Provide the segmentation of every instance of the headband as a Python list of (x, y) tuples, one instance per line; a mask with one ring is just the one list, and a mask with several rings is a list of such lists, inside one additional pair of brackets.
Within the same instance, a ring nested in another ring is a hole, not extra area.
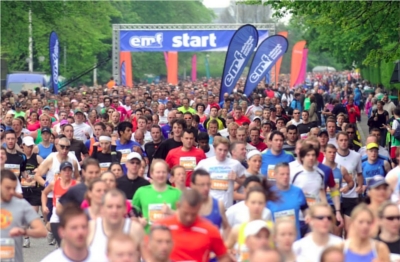
[(110, 142), (113, 140), (108, 136), (100, 136), (99, 139), (99, 141), (106, 141)]

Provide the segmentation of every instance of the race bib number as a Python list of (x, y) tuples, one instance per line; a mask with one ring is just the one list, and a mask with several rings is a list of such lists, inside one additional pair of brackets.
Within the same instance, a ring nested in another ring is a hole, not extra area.
[(287, 220), (295, 221), (295, 210), (293, 209), (289, 209), (291, 210), (287, 210), (276, 212), (274, 214), (275, 222), (286, 219)]
[(20, 165), (18, 164), (6, 164), (5, 163), (4, 168), (9, 170), (12, 171), (18, 178), (20, 175)]
[(124, 150), (119, 150), (117, 151), (121, 152), (122, 156), (121, 157), (121, 164), (125, 164), (127, 161), (127, 157), (130, 152), (131, 154), (131, 150), (129, 149), (122, 149)]
[(28, 175), (30, 179), (30, 181), (29, 183), (25, 177), (21, 177), (21, 187), (34, 187), (35, 185), (34, 175)]
[[(341, 188), (340, 181), (341, 180), (336, 178), (334, 179), (335, 183), (335, 189), (337, 189)], [(330, 187), (327, 187), (326, 192), (328, 193), (332, 192), (331, 191)]]
[(14, 262), (15, 260), (15, 242), (13, 238), (1, 238), (0, 241), (0, 260), (3, 262)]
[(111, 164), (112, 163), (108, 162), (106, 163), (100, 163), (100, 166), (101, 172), (106, 172)]
[(248, 249), (243, 247), (242, 246), (242, 250), (241, 250), (239, 255), (238, 257), (238, 261), (249, 261), (250, 256), (249, 253)]
[(311, 206), (317, 203), (317, 201), (316, 196), (310, 194), (306, 194), (305, 192), (306, 201), (309, 207), (310, 206)]
[(228, 190), (229, 186), (229, 182), (226, 178), (226, 180), (220, 179), (221, 180), (214, 179), (216, 180), (211, 180), (211, 189), (216, 190), (224, 191)]
[(60, 173), (58, 172), (59, 173), (55, 173), (54, 176), (54, 181), (60, 180)]
[(180, 157), (180, 161), (179, 164), (184, 167), (186, 171), (190, 171), (195, 169), (194, 168), (196, 167), (196, 157)]
[[(166, 215), (162, 212), (162, 208), (164, 204), (149, 204), (148, 208), (149, 220), (149, 224), (151, 224), (160, 219), (164, 218), (165, 216)], [(170, 209), (171, 207), (171, 205), (169, 204), (167, 204)]]
[(275, 165), (268, 165), (268, 172), (267, 170), (268, 174), (267, 173), (268, 177), (268, 180), (273, 181), (275, 181), (275, 175), (274, 173)]

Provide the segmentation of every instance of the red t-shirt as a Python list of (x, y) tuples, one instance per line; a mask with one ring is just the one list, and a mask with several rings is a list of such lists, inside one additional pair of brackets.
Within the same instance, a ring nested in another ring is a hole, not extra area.
[(240, 126), (242, 126), (244, 122), (245, 123), (251, 124), (250, 123), (251, 121), (244, 115), (242, 115), (241, 118), (237, 119), (235, 119), (235, 122)]
[[(346, 108), (348, 113), (349, 123), (354, 123), (352, 124), (356, 123), (357, 119), (360, 115), (360, 111), (358, 107), (359, 106), (353, 105), (347, 105)], [(349, 111), (352, 109), (354, 109), (354, 112)]]
[(257, 148), (257, 150), (261, 152), (268, 148), (268, 147), (264, 142), (260, 141), (257, 145), (252, 144), (254, 143), (249, 143), (252, 145)]
[(325, 157), (323, 153), (321, 152), (319, 152), (319, 154), (317, 158), (317, 159), (319, 163), (323, 163), (323, 161)]
[(210, 109), (214, 107), (216, 107), (219, 111), (220, 109), (220, 107), (218, 103), (210, 103), (212, 104), (208, 104), (210, 105)]
[(218, 228), (216, 227), (210, 222), (204, 218), (198, 217), (193, 225), (189, 227), (184, 226), (178, 221), (177, 214), (158, 221), (157, 224), (168, 226), (171, 230), (174, 246), (170, 256), (171, 261), (185, 261), (208, 262), (210, 253), (211, 252), (215, 253), (217, 258), (223, 256), (228, 252), (221, 237)]
[(190, 151), (186, 151), (188, 152), (182, 150), (183, 146), (180, 146), (169, 151), (166, 158), (166, 162), (167, 162), (170, 168), (172, 168), (177, 165), (181, 165), (181, 166), (185, 167), (187, 176), (185, 185), (189, 188), (190, 184), (191, 175), (194, 169), (201, 160), (206, 159), (206, 156), (203, 150), (193, 147)]

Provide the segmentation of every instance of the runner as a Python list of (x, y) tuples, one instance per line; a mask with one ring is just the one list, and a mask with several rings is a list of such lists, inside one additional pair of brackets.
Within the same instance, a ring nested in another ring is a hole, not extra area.
[(51, 214), (52, 214), (49, 221), (52, 235), (53, 235), (57, 242), (57, 245), (60, 247), (61, 239), (58, 233), (59, 222), (59, 218), (57, 214), (56, 215), (56, 210), (60, 197), (65, 194), (70, 187), (74, 186), (77, 182), (72, 179), (72, 175), (74, 168), (71, 163), (66, 161), (61, 163), (60, 166), (58, 178), (51, 182), (45, 188), (42, 192), (41, 198), (43, 214), (49, 214), (50, 212), (47, 206), (48, 199), (47, 197), (51, 191), (53, 193), (52, 202), (53, 209)]
[(392, 191), (392, 195), (391, 199), (393, 203), (397, 203), (400, 209), (400, 206), (400, 158), (400, 149), (396, 149), (396, 157), (398, 164), (398, 165), (389, 172), (385, 178), (385, 179)]
[(132, 152), (134, 152), (134, 147), (140, 147), (142, 146), (138, 143), (131, 140), (132, 133), (133, 127), (131, 123), (127, 122), (122, 122), (118, 125), (117, 129), (119, 140), (116, 141), (116, 150), (120, 152), (121, 152), (122, 156), (121, 159), (121, 163), (123, 168), (124, 174), (127, 173), (126, 163), (127, 161), (127, 156)]
[(344, 262), (344, 256), (343, 252), (340, 248), (333, 246), (326, 248), (322, 254), (321, 255), (321, 262)]
[(276, 165), (274, 169), (275, 179), (275, 185), (270, 189), (277, 194), (280, 201), (276, 202), (267, 201), (267, 208), (271, 211), (273, 220), (277, 223), (283, 219), (287, 219), (295, 223), (297, 231), (296, 234), (296, 239), (300, 239), (301, 235), (301, 230), (299, 212), (305, 213), (308, 208), (305, 196), (302, 189), (290, 183), (290, 171), (288, 163), (281, 163)]
[(140, 253), (138, 250), (138, 246), (135, 242), (129, 235), (125, 234), (115, 234), (110, 237), (107, 243), (107, 254), (108, 262), (139, 262)]
[(396, 261), (400, 259), (400, 215), (400, 211), (397, 205), (388, 201), (381, 205), (378, 211), (378, 215), (380, 222), (380, 233), (375, 239), (380, 241), (384, 243), (388, 246), (390, 253), (390, 257), (391, 261)]
[(176, 205), (179, 200), (181, 194), (180, 190), (167, 185), (168, 168), (168, 164), (164, 161), (160, 159), (154, 159), (150, 168), (150, 174), (152, 178), (152, 184), (139, 188), (134, 194), (131, 205), (138, 209), (138, 210), (148, 222), (145, 228), (147, 233), (149, 232), (150, 226), (158, 220), (163, 218), (167, 215), (171, 213), (171, 210), (176, 210)]
[[(82, 202), (81, 207), (85, 212), (87, 215), (89, 220), (96, 220), (100, 215), (103, 198), (105, 194), (110, 187), (107, 183), (108, 182), (110, 185), (110, 178), (105, 178), (107, 179), (107, 182), (101, 178), (97, 178), (92, 181), (88, 186), (88, 190), (85, 196), (85, 200)], [(114, 179), (114, 189), (115, 187), (115, 177)]]
[(146, 262), (147, 261), (169, 262), (170, 260), (169, 258), (174, 245), (172, 237), (171, 230), (167, 226), (159, 225), (153, 225), (150, 229), (148, 240), (147, 244), (145, 244), (144, 252), (143, 256)]
[(203, 202), (200, 211), (201, 216), (207, 219), (211, 222), (218, 228), (223, 230), (224, 240), (229, 235), (230, 227), (227, 218), (225, 214), (225, 208), (223, 202), (216, 199), (210, 196), (210, 192), (211, 182), (210, 174), (206, 171), (202, 169), (198, 169), (193, 172), (191, 179), (191, 188), (198, 191), (201, 194)]
[(367, 143), (366, 146), (367, 152), (366, 150), (367, 156), (366, 161), (362, 161), (362, 173), (364, 180), (363, 192), (365, 192), (366, 186), (368, 184), (369, 180), (373, 178), (375, 175), (379, 175), (386, 176), (386, 175), (391, 169), (391, 167), (388, 161), (379, 158), (378, 151), (379, 153), (379, 145), (376, 143)]
[(335, 145), (338, 148), (337, 138), (336, 133), (337, 132), (336, 127), (336, 123), (334, 119), (330, 118), (329, 117), (326, 123), (326, 129), (328, 133), (328, 143), (331, 144)]
[(296, 257), (292, 249), (292, 246), (297, 237), (297, 233), (296, 224), (292, 220), (285, 218), (275, 223), (274, 237), (276, 248), (283, 256), (285, 262), (296, 262)]
[(380, 261), (390, 261), (390, 252), (387, 246), (383, 243), (379, 241), (374, 240), (370, 238), (372, 228), (371, 226), (374, 220), (374, 214), (370, 210), (365, 204), (361, 204), (352, 210), (351, 219), (351, 225), (350, 225), (352, 233), (341, 245), (345, 256), (345, 262), (356, 261), (373, 261), (376, 259)]
[(220, 137), (215, 140), (213, 145), (215, 149), (216, 156), (211, 158), (205, 159), (199, 162), (195, 169), (202, 168), (211, 174), (211, 188), (210, 195), (215, 198), (224, 202), (225, 208), (229, 208), (233, 203), (234, 180), (240, 183), (240, 178), (244, 176), (245, 169), (240, 163), (239, 161), (228, 158), (227, 157), (229, 145), (229, 141), (225, 138)]
[(166, 159), (167, 156), (169, 151), (175, 148), (179, 147), (183, 145), (181, 139), (181, 138), (183, 134), (183, 130), (186, 129), (186, 122), (182, 119), (175, 119), (177, 120), (173, 120), (171, 124), (172, 128), (171, 132), (172, 134), (172, 138), (167, 139), (162, 142), (154, 154), (153, 159), (158, 158), (162, 159)]
[(99, 262), (103, 261), (108, 262), (106, 252), (107, 254), (107, 243), (110, 236), (114, 234), (121, 233), (127, 234), (139, 244), (143, 240), (144, 234), (142, 226), (129, 218), (125, 218), (126, 208), (125, 204), (126, 200), (124, 194), (120, 190), (112, 189), (105, 194), (103, 198), (101, 216), (89, 222), (89, 233), (87, 239), (90, 251), (93, 255), (94, 261)]
[[(97, 142), (99, 142), (99, 137), (106, 131), (106, 127), (104, 123), (100, 122), (94, 124), (94, 135), (90, 139), (85, 142), (85, 145), (88, 150), (88, 154), (91, 156), (93, 152), (93, 145)], [(102, 148), (98, 147), (98, 151), (101, 151), (101, 149)]]
[(60, 214), (59, 233), (63, 241), (62, 246), (51, 253), (44, 258), (41, 262), (55, 262), (53, 261), (62, 262), (79, 261), (84, 262), (97, 262), (97, 260), (93, 257), (93, 253), (89, 251), (86, 241), (88, 234), (88, 219), (85, 213), (78, 206), (72, 205), (67, 205)]
[(182, 143), (182, 147), (175, 148), (169, 151), (165, 160), (169, 167), (172, 168), (177, 165), (180, 165), (184, 167), (187, 173), (186, 180), (186, 187), (190, 186), (190, 178), (193, 171), (197, 165), (200, 161), (207, 158), (204, 152), (200, 149), (194, 147), (195, 141), (195, 135), (192, 130), (185, 129), (183, 132), (183, 135), (181, 139)]
[(245, 239), (245, 244), (248, 250), (248, 257), (252, 258), (256, 250), (263, 249), (271, 249), (271, 241), (272, 231), (263, 220), (255, 220), (248, 223), (247, 224), (244, 229), (243, 235)]
[(269, 181), (275, 181), (274, 174), (274, 169), (276, 164), (283, 162), (289, 163), (294, 161), (294, 157), (290, 154), (283, 151), (283, 141), (285, 140), (284, 136), (281, 132), (277, 131), (273, 131), (270, 136), (268, 140), (270, 141), (271, 145), (267, 150), (262, 153), (262, 159), (261, 174), (267, 176)]
[(319, 262), (322, 253), (324, 249), (331, 246), (340, 245), (344, 241), (340, 238), (329, 233), (331, 224), (333, 218), (331, 209), (329, 205), (325, 203), (317, 203), (310, 207), (309, 213), (310, 219), (309, 223), (311, 231), (308, 235), (301, 239), (296, 241), (293, 245), (293, 251), (296, 256), (298, 261), (302, 261)]
[(117, 188), (122, 191), (125, 195), (127, 199), (132, 199), (135, 194), (140, 187), (146, 186), (150, 184), (147, 180), (139, 176), (139, 171), (141, 164), (142, 158), (140, 154), (136, 152), (130, 152), (126, 158), (126, 166), (127, 170), (126, 175), (121, 176), (117, 180)]
[(42, 128), (41, 131), (42, 140), (39, 144), (35, 146), (33, 152), (39, 155), (42, 159), (46, 159), (52, 152), (52, 150), (54, 147), (54, 143), (51, 143), (50, 140), (52, 134), (50, 128), (44, 127), (46, 128)]
[(82, 165), (83, 158), (87, 158), (89, 156), (88, 151), (81, 139), (77, 139), (73, 138), (76, 136), (75, 134), (73, 125), (69, 124), (67, 124), (62, 126), (63, 135), (70, 141), (70, 146), (69, 148), (70, 152), (73, 152), (78, 160), (80, 165)]
[[(93, 152), (91, 156), (91, 157), (96, 159), (99, 161), (101, 172), (104, 172), (108, 170), (108, 169), (111, 165), (111, 163), (118, 163), (121, 161), (122, 153), (118, 151), (116, 151), (116, 137), (111, 138), (111, 137), (104, 134), (99, 137), (99, 142), (95, 142), (93, 145)], [(98, 150), (98, 146), (100, 146), (101, 150), (101, 151)]]
[[(5, 167), (7, 160), (7, 153), (6, 148), (2, 147), (0, 149), (0, 170), (6, 170), (6, 167)], [(23, 198), (23, 193), (20, 181), (17, 178), (17, 184), (15, 190), (14, 196), (18, 198)]]
[[(23, 142), (23, 149), (27, 159), (26, 167), (27, 179), (23, 178), (21, 180), (21, 184), (23, 192), (24, 199), (28, 201), (37, 213), (41, 204), (41, 192), (43, 189), (43, 187), (40, 187), (34, 179), (35, 169), (44, 161), (38, 154), (32, 153), (34, 144), (33, 138), (28, 136), (29, 137), (24, 137)], [(30, 242), (29, 238), (25, 237), (23, 247), (30, 247)]]
[(213, 146), (209, 144), (209, 135), (205, 132), (200, 132), (198, 135), (198, 148), (203, 150), (207, 158), (214, 157), (215, 155), (215, 150)]
[[(202, 196), (195, 190), (184, 190), (182, 195), (176, 214), (158, 221), (156, 224), (168, 226), (171, 231), (174, 245), (170, 258), (172, 261), (203, 261), (209, 257), (210, 252), (215, 253), (217, 259), (224, 262), (231, 261), (218, 230), (212, 223), (205, 219), (200, 217), (199, 214), (202, 204)], [(188, 239), (196, 239), (188, 245)]]
[(280, 262), (284, 261), (284, 257), (277, 251), (272, 249), (258, 249), (260, 250), (256, 250), (250, 259), (249, 262), (262, 262), (266, 261), (271, 262)]
[(84, 143), (92, 137), (93, 137), (93, 130), (90, 125), (89, 125), (84, 122), (85, 120), (85, 116), (82, 110), (77, 108), (74, 112), (74, 123), (72, 124), (73, 130), (73, 137), (78, 140), (82, 141)]
[(24, 261), (22, 248), (23, 244), (23, 236), (37, 238), (41, 238), (45, 237), (47, 232), (37, 213), (26, 201), (15, 197), (15, 189), (17, 185), (17, 178), (14, 173), (9, 170), (3, 169), (0, 171), (1, 203), (1, 232), (0, 247), (2, 251), (0, 257), (1, 261)]
[(153, 157), (154, 154), (160, 145), (162, 141), (162, 135), (160, 126), (156, 125), (153, 125), (150, 132), (152, 141), (149, 142), (144, 145), (145, 150), (146, 154), (147, 155), (149, 160), (149, 164), (151, 164)]

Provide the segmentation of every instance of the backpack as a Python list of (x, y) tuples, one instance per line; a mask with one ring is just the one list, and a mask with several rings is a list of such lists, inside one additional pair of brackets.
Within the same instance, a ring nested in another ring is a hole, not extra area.
[(400, 121), (396, 119), (396, 120), (398, 123), (398, 125), (393, 135), (395, 139), (400, 140)]

